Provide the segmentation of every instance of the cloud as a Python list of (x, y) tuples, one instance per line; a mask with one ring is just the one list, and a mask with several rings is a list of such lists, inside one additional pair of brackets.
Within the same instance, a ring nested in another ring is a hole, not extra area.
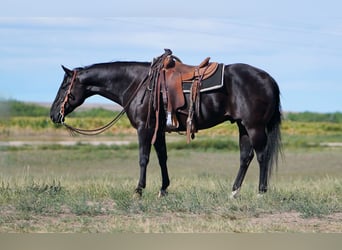
[[(226, 63), (243, 62), (262, 68), (270, 72), (280, 84), (284, 96), (292, 95), (297, 91), (301, 93), (309, 86), (318, 86), (327, 82), (335, 95), (334, 89), (342, 82), (339, 68), (342, 63), (342, 41), (341, 24), (333, 19), (314, 19), (306, 20), (293, 18), (274, 19), (271, 23), (267, 19), (253, 16), (246, 18), (233, 16), (224, 18), (200, 17), (193, 18), (181, 17), (100, 17), (4, 17), (0, 18), (0, 54), (1, 88), (5, 89), (4, 82), (13, 81), (13, 89), (6, 92), (11, 93), (26, 81), (31, 82), (33, 87), (31, 95), (42, 89), (46, 89), (60, 81), (60, 64), (65, 64), (70, 67), (83, 66), (98, 62), (131, 60), (144, 61), (149, 61), (154, 57), (163, 53), (163, 48), (169, 48), (187, 64), (197, 64), (207, 56), (211, 56), (212, 60)], [(44, 74), (44, 79), (49, 79), (48, 83), (39, 76), (37, 69)], [(12, 77), (19, 72), (22, 77)], [(28, 90), (25, 96), (30, 95)]]
[(82, 0), (75, 0), (71, 1), (65, 0), (54, 1), (34, 0), (29, 1), (25, 0), (3, 0), (1, 6), (2, 16), (28, 17), (37, 16), (54, 16), (58, 17), (73, 16), (96, 18), (103, 17), (186, 17), (194, 18), (203, 17), (239, 17), (244, 16), (244, 19), (256, 18), (265, 20), (277, 18), (297, 19), (306, 20), (309, 18), (319, 18), (317, 19), (340, 17), (341, 2), (337, 0), (315, 1), (310, 0), (294, 1), (296, 0), (281, 1), (275, 4), (273, 0), (262, 0), (256, 1), (252, 0), (238, 1), (212, 0), (209, 2), (204, 2), (193, 0), (186, 1), (182, 0), (174, 0), (171, 2), (166, 2), (158, 0), (147, 0), (143, 1), (137, 0), (113, 1), (103, 0), (97, 0), (95, 4), (86, 3)]

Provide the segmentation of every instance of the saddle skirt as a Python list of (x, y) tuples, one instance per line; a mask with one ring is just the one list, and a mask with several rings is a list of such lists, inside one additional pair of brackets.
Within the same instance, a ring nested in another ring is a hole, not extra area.
[(173, 111), (176, 111), (185, 105), (185, 100), (184, 93), (189, 93), (192, 85), (196, 81), (200, 82), (199, 83), (200, 92), (208, 91), (220, 88), (223, 86), (224, 64), (220, 64), (216, 62), (209, 62), (210, 58), (208, 57), (198, 66), (192, 66), (181, 63), (172, 56), (168, 56), (164, 61), (164, 67), (163, 69), (165, 73), (165, 80), (169, 97), (168, 102), (170, 102)]
[[(221, 88), (223, 86), (224, 72), (224, 64), (220, 63), (221, 64), (218, 64), (215, 72), (208, 78), (202, 80), (201, 83), (200, 88), (200, 92), (204, 92), (213, 90)], [(192, 85), (193, 84), (193, 80), (189, 81), (185, 80), (182, 80), (182, 85), (183, 93), (189, 93)]]

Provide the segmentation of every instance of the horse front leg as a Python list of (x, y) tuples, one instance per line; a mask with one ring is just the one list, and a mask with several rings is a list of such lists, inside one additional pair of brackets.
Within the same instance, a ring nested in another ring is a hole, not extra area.
[(152, 129), (143, 127), (138, 129), (139, 152), (139, 157), (140, 175), (139, 179), (138, 184), (135, 190), (135, 194), (140, 197), (142, 196), (142, 192), (143, 190), (146, 186), (146, 178), (147, 166), (149, 162), (150, 153), (151, 149), (151, 141), (153, 133)]
[(167, 187), (168, 187), (170, 183), (167, 166), (167, 152), (165, 134), (166, 133), (158, 131), (157, 137), (155, 143), (154, 142), (154, 147), (156, 151), (159, 162), (160, 168), (161, 168), (162, 184), (158, 197), (162, 197), (166, 195), (167, 195)]

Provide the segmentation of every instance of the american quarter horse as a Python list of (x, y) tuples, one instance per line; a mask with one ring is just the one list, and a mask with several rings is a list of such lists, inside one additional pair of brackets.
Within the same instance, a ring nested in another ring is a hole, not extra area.
[[(267, 192), (268, 182), (273, 166), (277, 164), (278, 156), (281, 150), (281, 140), (280, 125), (282, 120), (279, 88), (275, 80), (266, 72), (250, 65), (238, 63), (225, 65), (223, 75), (223, 86), (207, 92), (200, 93), (199, 114), (195, 114), (197, 130), (206, 129), (226, 121), (230, 121), (237, 124), (239, 131), (240, 167), (232, 188), (232, 197), (237, 197), (250, 163), (255, 155), (259, 164), (259, 195)], [(113, 101), (123, 107), (132, 126), (137, 129), (139, 148), (140, 177), (135, 191), (140, 197), (146, 185), (146, 172), (149, 161), (153, 135), (154, 136), (153, 145), (156, 151), (161, 170), (162, 182), (159, 196), (167, 195), (167, 189), (170, 183), (167, 166), (167, 151), (165, 138), (166, 120), (166, 111), (162, 108), (157, 116), (151, 103), (152, 95), (151, 86), (152, 64), (147, 62), (112, 62), (96, 64), (71, 70), (62, 65), (65, 75), (56, 97), (51, 107), (50, 116), (54, 123), (63, 123), (66, 116), (83, 103), (85, 99), (93, 95), (100, 95)], [(176, 116), (179, 124), (177, 131), (186, 131), (187, 115), (183, 112), (176, 112)], [(189, 103), (189, 93), (185, 93), (185, 105), (182, 110), (187, 110)], [(155, 132), (156, 124), (159, 125)]]

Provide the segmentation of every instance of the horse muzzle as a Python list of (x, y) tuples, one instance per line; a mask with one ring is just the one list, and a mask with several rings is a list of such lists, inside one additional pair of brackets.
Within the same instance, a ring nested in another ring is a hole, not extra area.
[(58, 124), (63, 124), (65, 119), (64, 120), (64, 116), (60, 113), (58, 113), (55, 115), (51, 114), (50, 117), (53, 123)]

